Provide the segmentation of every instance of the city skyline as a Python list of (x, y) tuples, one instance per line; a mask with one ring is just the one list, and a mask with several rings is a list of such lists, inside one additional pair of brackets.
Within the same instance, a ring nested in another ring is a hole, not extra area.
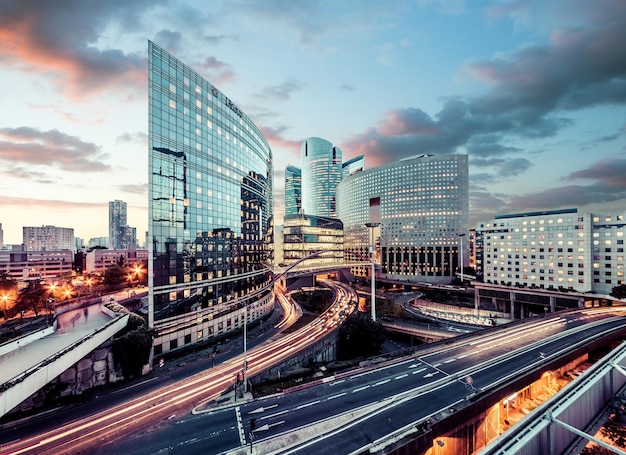
[(34, 2), (0, 2), (0, 36), (7, 45), (0, 49), (0, 79), (7, 88), (0, 97), (8, 114), (0, 128), (0, 202), (5, 244), (21, 243), (22, 226), (68, 226), (82, 239), (107, 235), (108, 201), (118, 199), (128, 202), (128, 222), (142, 238), (148, 224), (147, 169), (147, 40), (152, 40), (181, 58), (232, 99), (258, 125), (273, 149), (276, 221), (282, 221), (284, 171), (287, 165), (299, 166), (301, 141), (311, 136), (323, 137), (342, 149), (345, 161), (364, 154), (367, 169), (418, 154), (468, 154), (470, 171), (470, 225), (499, 214), (572, 207), (587, 211), (626, 205), (626, 122), (624, 115), (626, 72), (626, 6), (622, 1), (480, 2), (420, 0), (392, 2), (356, 1), (336, 4), (321, 2), (212, 2), (210, 9), (200, 2), (175, 1), (156, 6), (149, 2)]

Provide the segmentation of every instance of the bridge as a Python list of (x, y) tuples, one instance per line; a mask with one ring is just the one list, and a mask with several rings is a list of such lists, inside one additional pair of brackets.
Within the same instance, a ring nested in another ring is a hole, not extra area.
[(87, 307), (66, 312), (57, 316), (54, 326), (11, 341), (0, 346), (0, 418), (54, 379), (125, 327), (128, 319), (128, 315), (116, 314), (99, 304)]

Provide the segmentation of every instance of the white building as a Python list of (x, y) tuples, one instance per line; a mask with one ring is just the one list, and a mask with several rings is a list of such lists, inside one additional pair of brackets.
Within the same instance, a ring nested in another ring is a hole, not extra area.
[(23, 244), (28, 251), (59, 250), (74, 250), (74, 229), (47, 225), (39, 227), (23, 227)]
[(600, 294), (609, 294), (613, 287), (624, 284), (624, 242), (626, 209), (598, 213), (580, 212), (576, 209), (560, 210), (504, 215), (476, 225), (476, 248), (478, 273), (482, 273), (484, 283), (561, 290), (565, 289), (580, 292), (592, 292)]
[[(368, 258), (371, 243), (375, 243), (375, 261), (380, 264), (383, 276), (394, 279), (448, 283), (453, 279), (461, 261), (469, 263), (467, 234), (469, 230), (468, 161), (467, 155), (449, 155), (441, 156), (419, 155), (396, 162), (354, 173), (342, 180), (337, 187), (337, 216), (344, 223), (344, 248), (356, 254), (361, 258)], [(355, 275), (363, 275), (369, 272), (365, 266), (362, 270), (354, 269)], [(373, 228), (365, 227), (365, 223), (381, 223)]]

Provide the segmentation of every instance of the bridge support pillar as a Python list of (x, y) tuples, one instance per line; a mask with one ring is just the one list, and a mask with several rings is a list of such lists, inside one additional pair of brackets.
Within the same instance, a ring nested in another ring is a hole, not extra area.
[(478, 315), (479, 315), (480, 305), (480, 290), (479, 288), (475, 288), (474, 297), (474, 304), (475, 314)]
[(556, 297), (551, 295), (549, 298), (550, 306), (550, 312), (552, 312), (552, 313), (556, 311)]

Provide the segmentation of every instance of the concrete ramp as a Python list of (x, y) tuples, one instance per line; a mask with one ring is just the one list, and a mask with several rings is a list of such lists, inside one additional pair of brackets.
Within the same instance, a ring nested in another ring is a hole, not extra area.
[(115, 314), (100, 304), (99, 304), (59, 315), (55, 323), (56, 330), (37, 339), (24, 339), (15, 341), (10, 348), (5, 348), (0, 356), (0, 417), (6, 414), (38, 390), (43, 387), (117, 333), (126, 327), (129, 315)]

